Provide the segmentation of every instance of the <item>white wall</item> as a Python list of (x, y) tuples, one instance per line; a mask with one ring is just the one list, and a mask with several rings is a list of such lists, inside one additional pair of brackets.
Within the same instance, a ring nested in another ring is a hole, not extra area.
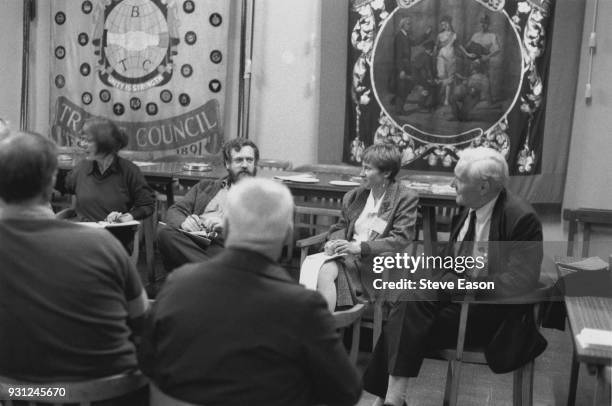
[(255, 15), (250, 120), (249, 137), (257, 143), (261, 150), (262, 157), (292, 160), (294, 166), (317, 161), (317, 154), (320, 63), (320, 16), (321, 0), (267, 0), (256, 2)]
[(592, 102), (587, 104), (584, 97), (585, 85), (587, 81), (589, 64), (588, 57), (588, 39), (592, 29), (594, 0), (587, 0), (581, 57), (569, 161), (564, 200), (564, 206), (569, 208), (588, 207), (593, 208), (612, 209), (612, 82), (610, 78), (612, 63), (612, 1), (599, 1), (599, 10), (596, 27), (598, 42), (593, 64), (592, 87), (593, 91)]
[(3, 60), (0, 64), (0, 81), (1, 85), (0, 108), (0, 117), (10, 122), (12, 129), (19, 129), (21, 90), (21, 69), (22, 47), (22, 1), (10, 0), (0, 0), (0, 10), (2, 10), (0, 17), (0, 56)]
[[(610, 76), (612, 65), (612, 1), (599, 0), (598, 15), (596, 19), (597, 47), (593, 60), (592, 83), (592, 102), (586, 103), (584, 96), (589, 67), (588, 50), (588, 41), (593, 25), (595, 0), (587, 0), (583, 37), (583, 43), (574, 113), (574, 118), (566, 184), (563, 204), (565, 208), (595, 208), (612, 210), (612, 83)], [(612, 229), (604, 227), (597, 227), (593, 230), (590, 254), (607, 258), (612, 251)], [(576, 245), (577, 249), (580, 253), (581, 245)]]

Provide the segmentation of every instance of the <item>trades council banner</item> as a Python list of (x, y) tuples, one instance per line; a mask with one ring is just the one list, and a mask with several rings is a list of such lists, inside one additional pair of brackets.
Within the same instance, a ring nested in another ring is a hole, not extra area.
[(219, 153), (223, 140), (223, 113), (227, 68), (226, 60), (230, 1), (220, 0), (201, 2), (190, 0), (52, 0), (51, 16), (50, 122), (52, 139), (61, 147), (78, 145), (82, 124), (88, 117), (103, 117), (113, 121), (129, 135), (128, 150), (141, 152), (151, 157), (157, 157), (169, 154), (206, 155)]

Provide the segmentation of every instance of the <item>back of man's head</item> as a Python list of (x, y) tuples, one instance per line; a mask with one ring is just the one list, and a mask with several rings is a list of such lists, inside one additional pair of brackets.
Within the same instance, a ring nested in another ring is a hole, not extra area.
[(28, 202), (35, 198), (40, 198), (41, 202), (49, 200), (58, 164), (57, 159), (56, 147), (53, 143), (39, 134), (31, 133), (14, 133), (0, 141), (0, 198), (7, 204), (18, 204)]
[(260, 252), (277, 259), (283, 244), (292, 231), (293, 221), (293, 198), (288, 188), (280, 183), (271, 180), (259, 178), (247, 178), (232, 187), (228, 193), (227, 202), (227, 209), (225, 218), (228, 235), (225, 243), (226, 247), (238, 247), (250, 249)]

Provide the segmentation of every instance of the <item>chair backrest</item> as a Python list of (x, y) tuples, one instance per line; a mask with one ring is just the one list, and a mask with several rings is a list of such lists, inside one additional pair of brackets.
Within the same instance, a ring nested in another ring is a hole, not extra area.
[(581, 208), (579, 209), (565, 209), (563, 212), (563, 219), (569, 221), (568, 237), (567, 256), (573, 256), (575, 235), (578, 233), (578, 224), (583, 223), (583, 240), (581, 257), (588, 257), (590, 247), (591, 227), (593, 225), (599, 225), (612, 226), (612, 210), (606, 210)]
[[(294, 242), (304, 237), (311, 237), (301, 241), (305, 244), (297, 244), (300, 249), (300, 265), (307, 256), (310, 247), (320, 244), (324, 239), (319, 234), (328, 231), (331, 225), (335, 224), (341, 217), (342, 214), (340, 209), (323, 207), (312, 205), (296, 205), (294, 213)], [(292, 248), (289, 251), (290, 258), (292, 255)]]
[(294, 230), (305, 230), (308, 236), (328, 231), (330, 226), (336, 223), (340, 218), (342, 214), (340, 209), (336, 208), (320, 207), (316, 205), (311, 205), (301, 204), (295, 206)]
[(5, 399), (5, 406), (14, 406), (10, 398), (16, 398), (15, 393), (11, 393), (13, 388), (44, 388), (44, 394), (41, 390), (34, 392), (35, 396), (29, 396), (22, 398), (34, 405), (38, 402), (57, 405), (70, 404), (89, 405), (93, 402), (117, 398), (136, 391), (148, 384), (148, 380), (140, 371), (132, 374), (125, 374), (117, 375), (85, 381), (73, 382), (63, 382), (41, 383), (25, 382), (5, 377), (0, 377), (0, 399)]
[(258, 167), (268, 169), (282, 171), (289, 171), (292, 167), (292, 163), (291, 161), (271, 159), (260, 159), (257, 164)]

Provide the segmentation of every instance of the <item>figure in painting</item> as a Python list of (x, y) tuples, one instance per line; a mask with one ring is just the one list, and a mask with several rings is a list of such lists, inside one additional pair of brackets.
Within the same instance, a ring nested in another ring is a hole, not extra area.
[(391, 93), (394, 95), (391, 102), (399, 112), (409, 109), (405, 105), (407, 97), (415, 86), (415, 82), (412, 73), (412, 47), (422, 44), (428, 38), (432, 31), (431, 26), (427, 28), (426, 32), (421, 35), (415, 35), (412, 31), (412, 16), (406, 16), (400, 20), (400, 30), (395, 34), (394, 43), (394, 69), (389, 82)]
[(456, 69), (455, 42), (457, 37), (452, 24), (452, 20), (450, 16), (443, 16), (440, 21), (440, 30), (437, 36), (436, 44), (437, 56), (436, 65), (438, 81), (440, 83), (444, 105), (449, 105), (450, 96), (452, 83)]
[(490, 27), (490, 17), (486, 14), (482, 14), (479, 20), (480, 26), (480, 30), (472, 35), (471, 39), (465, 47), (461, 45), (460, 48), (464, 55), (472, 61), (478, 61), (485, 76), (487, 77), (489, 92), (483, 96), (489, 103), (493, 103), (492, 90), (491, 69), (490, 62), (492, 58), (501, 52), (501, 49), (498, 37), (494, 32), (489, 31)]

